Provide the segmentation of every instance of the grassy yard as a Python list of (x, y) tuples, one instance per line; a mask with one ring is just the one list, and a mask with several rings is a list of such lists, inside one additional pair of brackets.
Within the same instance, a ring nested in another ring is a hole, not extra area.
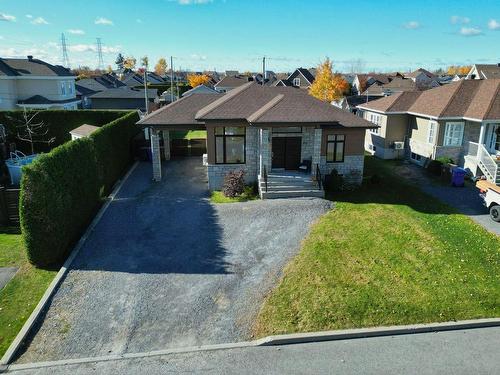
[(4, 354), (11, 342), (17, 334), (37, 304), (55, 275), (57, 271), (41, 270), (30, 265), (26, 258), (25, 253), (21, 241), (21, 235), (11, 231), (4, 230), (0, 230), (0, 267), (20, 267), (14, 278), (0, 291), (0, 357)]
[(386, 162), (367, 156), (364, 173), (368, 176), (376, 172), (382, 179), (378, 184), (367, 182), (359, 191), (334, 194), (332, 199), (338, 202), (336, 208), (325, 215), (313, 226), (298, 255), (286, 268), (281, 283), (267, 298), (255, 326), (255, 335), (260, 336), (282, 333), (445, 321), (500, 316), (500, 238), (486, 231), (469, 219), (393, 175), (394, 162)]
[(251, 200), (255, 200), (259, 198), (258, 194), (256, 194), (252, 186), (247, 186), (242, 194), (238, 196), (233, 198), (227, 197), (220, 191), (213, 191), (211, 195), (211, 203), (228, 203), (245, 202)]
[(189, 131), (171, 131), (170, 134), (171, 139), (206, 139), (206, 130), (193, 130)]

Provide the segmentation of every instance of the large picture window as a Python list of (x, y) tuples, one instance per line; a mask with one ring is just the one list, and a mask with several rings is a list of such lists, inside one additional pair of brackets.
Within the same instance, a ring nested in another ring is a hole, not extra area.
[(245, 164), (246, 143), (245, 132), (245, 127), (215, 127), (215, 144), (216, 164)]
[(345, 139), (345, 135), (335, 134), (333, 135), (328, 135), (327, 139), (326, 162), (344, 162)]
[(446, 125), (444, 139), (444, 146), (461, 146), (463, 137), (464, 127), (464, 122), (447, 122)]

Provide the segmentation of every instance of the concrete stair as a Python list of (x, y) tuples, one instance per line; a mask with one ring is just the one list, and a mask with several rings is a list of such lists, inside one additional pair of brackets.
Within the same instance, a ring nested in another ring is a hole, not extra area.
[(266, 189), (263, 177), (259, 177), (259, 191), (262, 199), (284, 198), (305, 197), (317, 197), (324, 198), (324, 190), (319, 190), (316, 182), (312, 180), (310, 175), (296, 172), (272, 172), (268, 174), (267, 192)]

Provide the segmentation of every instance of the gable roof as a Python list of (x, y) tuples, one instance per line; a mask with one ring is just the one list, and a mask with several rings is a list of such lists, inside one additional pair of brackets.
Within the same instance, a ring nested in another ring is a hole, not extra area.
[(385, 84), (379, 84), (375, 83), (368, 87), (361, 95), (385, 95), (390, 93), (394, 93), (406, 91), (412, 91), (417, 90), (416, 83), (411, 79), (407, 79), (399, 77), (396, 77), (389, 82)]
[[(315, 77), (308, 69), (300, 67), (295, 70), (297, 71), (307, 80), (309, 84), (312, 84), (314, 82), (315, 78)], [(294, 72), (286, 79), (290, 79), (295, 72), (294, 70)]]
[(496, 79), (500, 78), (500, 64), (476, 64), (472, 67), (471, 71), (475, 66), (477, 70), (477, 71), (480, 76), (479, 78), (493, 79), (497, 78)]
[[(143, 89), (133, 89), (125, 87), (120, 88), (112, 88), (103, 90), (91, 95), (92, 99), (98, 98), (99, 99), (144, 99), (145, 95)], [(157, 97), (157, 89), (148, 89), (148, 97), (150, 100)]]
[(7, 58), (0, 58), (0, 76), (23, 76), (27, 77), (31, 76), (58, 77), (56, 76), (67, 77), (75, 77), (68, 69), (58, 65), (53, 65), (38, 59), (30, 58), (31, 59)]
[(94, 132), (99, 129), (99, 127), (92, 125), (86, 124), (84, 124), (72, 130), (69, 132), (71, 135), (75, 135), (84, 137), (88, 136)]
[(314, 123), (325, 125), (338, 125), (346, 127), (352, 127), (371, 128), (376, 126), (369, 122), (348, 112), (321, 101), (311, 96), (304, 90), (286, 87), (275, 87), (263, 86), (254, 82), (250, 82), (223, 94), (206, 95), (200, 94), (193, 94), (183, 98), (151, 114), (139, 122), (139, 124), (146, 125), (189, 124), (203, 123), (210, 120), (244, 120), (251, 124), (293, 123), (298, 124)]
[(223, 78), (214, 85), (214, 87), (226, 87), (235, 88), (245, 84), (249, 82), (249, 77), (238, 75), (234, 75), (236, 76), (227, 76)]
[(428, 77), (431, 78), (435, 78), (436, 76), (432, 73), (425, 69), (421, 68), (418, 69), (410, 73), (404, 74), (404, 77), (416, 78), (418, 76), (423, 73), (424, 74)]
[(26, 99), (18, 101), (18, 104), (29, 105), (40, 105), (61, 104), (72, 103), (79, 102), (79, 100), (75, 98), (66, 99), (62, 100), (52, 100), (45, 97), (41, 95), (35, 95)]
[(191, 95), (195, 93), (200, 94), (216, 94), (217, 92), (216, 90), (212, 88), (205, 85), (201, 84), (183, 93), (181, 96), (187, 96)]
[(436, 88), (425, 91), (405, 92), (381, 99), (365, 104), (357, 106), (358, 108), (377, 111), (385, 113), (410, 113), (419, 114), (435, 118), (467, 118), (479, 120), (496, 120), (500, 119), (500, 79), (494, 79), (490, 80), (463, 80), (455, 82)]

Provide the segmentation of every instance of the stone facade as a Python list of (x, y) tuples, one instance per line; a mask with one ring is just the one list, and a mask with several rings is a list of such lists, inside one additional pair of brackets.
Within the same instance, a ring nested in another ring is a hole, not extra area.
[(352, 185), (361, 185), (363, 177), (364, 159), (364, 155), (346, 155), (344, 158), (344, 162), (340, 163), (331, 163), (326, 161), (326, 156), (321, 156), (319, 165), (322, 175), (326, 175), (331, 173), (335, 169), (339, 174), (343, 176), (345, 182)]
[(256, 182), (258, 173), (259, 157), (258, 153), (259, 145), (258, 138), (259, 130), (251, 127), (246, 127), (246, 160), (245, 164), (208, 164), (207, 168), (208, 178), (208, 184), (209, 190), (221, 190), (225, 176), (228, 172), (241, 170), (245, 171), (245, 183), (250, 184)]
[(158, 182), (162, 179), (161, 162), (160, 139), (159, 131), (154, 129), (150, 133), (150, 138), (152, 153), (153, 180)]
[(301, 160), (312, 160), (314, 151), (314, 134), (315, 136), (314, 130), (316, 129), (309, 127), (304, 127), (303, 130), (302, 134), (301, 155)]

